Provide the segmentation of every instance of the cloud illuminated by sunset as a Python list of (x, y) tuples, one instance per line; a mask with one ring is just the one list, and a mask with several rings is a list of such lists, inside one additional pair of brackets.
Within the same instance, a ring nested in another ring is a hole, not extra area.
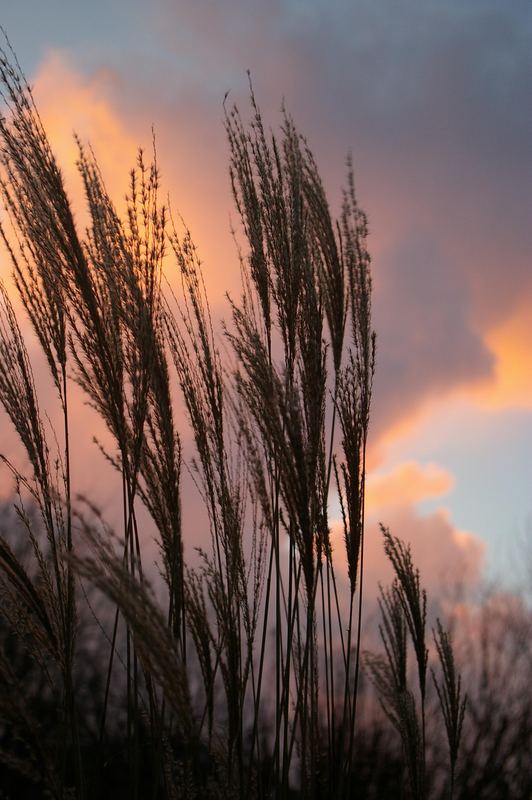
[(487, 331), (485, 338), (487, 345), (495, 357), (495, 367), (493, 380), (481, 387), (473, 396), (481, 405), (485, 405), (489, 408), (532, 408), (532, 363), (530, 343), (530, 337), (532, 329), (532, 303), (528, 299), (525, 303), (517, 307), (513, 313), (501, 323)]
[(370, 512), (388, 507), (409, 506), (426, 499), (445, 496), (453, 488), (453, 476), (436, 464), (420, 465), (414, 462), (406, 462), (399, 465), (388, 474), (370, 473), (367, 483), (366, 504), (367, 510)]
[[(332, 204), (338, 207), (346, 153), (353, 151), (358, 197), (369, 216), (374, 283), (374, 314), (377, 333), (377, 364), (369, 448), (369, 508), (405, 497), (413, 507), (425, 494), (441, 497), (459, 526), (464, 510), (459, 491), (449, 493), (455, 474), (441, 450), (414, 456), (409, 445), (422, 430), (432, 442), (448, 411), (456, 415), (455, 440), (464, 462), (473, 456), (466, 416), (456, 413), (457, 399), (467, 397), (468, 413), (478, 412), (486, 439), (510, 422), (512, 411), (532, 409), (532, 377), (528, 341), (532, 327), (530, 184), (525, 165), (530, 164), (529, 35), (518, 3), (478, 10), (471, 4), (426, 4), (414, 11), (412, 4), (331, 3), (326, 12), (316, 3), (300, 4), (279, 0), (275, 14), (255, 3), (252, 10), (241, 0), (210, 9), (158, 0), (152, 10), (134, 2), (128, 23), (100, 30), (96, 44), (92, 24), (101, 9), (98, 1), (82, 24), (73, 25), (73, 10), (61, 16), (36, 8), (34, 29), (28, 41), (27, 24), (16, 3), (6, 10), (6, 24), (35, 90), (35, 97), (76, 206), (78, 220), (84, 221), (84, 200), (76, 170), (73, 131), (92, 144), (111, 194), (120, 206), (139, 143), (150, 146), (152, 123), (156, 134), (163, 189), (191, 229), (202, 259), (215, 315), (227, 315), (225, 291), (239, 292), (238, 255), (230, 233), (232, 206), (228, 179), (222, 103), (226, 90), (249, 118), (247, 67), (251, 70), (258, 100), (272, 129), (279, 123), (283, 98), (314, 149)], [(511, 506), (503, 481), (496, 504), (521, 525), (532, 510), (528, 499)], [(484, 477), (494, 479), (494, 462), (467, 473), (472, 492), (480, 491)], [(526, 461), (526, 438), (515, 435), (520, 464)], [(483, 536), (484, 516), (466, 526)]]
[(138, 144), (131, 136), (107, 96), (107, 87), (113, 77), (107, 72), (96, 73), (89, 78), (82, 76), (62, 53), (51, 50), (41, 65), (32, 85), (35, 100), (54, 151), (65, 177), (69, 194), (82, 221), (85, 203), (81, 181), (76, 168), (78, 148), (73, 135), (78, 135), (84, 145), (90, 144), (95, 151), (110, 195), (119, 203), (126, 191), (129, 170), (135, 165)]

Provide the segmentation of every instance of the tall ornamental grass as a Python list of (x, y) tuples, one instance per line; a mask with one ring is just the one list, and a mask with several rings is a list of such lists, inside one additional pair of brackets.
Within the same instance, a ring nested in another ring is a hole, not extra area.
[[(371, 281), (367, 218), (358, 204), (350, 159), (338, 219), (333, 218), (314, 156), (286, 110), (278, 134), (267, 133), (252, 92), (250, 123), (245, 123), (236, 107), (225, 107), (231, 187), (240, 222), (242, 294), (230, 298), (222, 339), (212, 318), (198, 254), (188, 230), (175, 222), (160, 197), (158, 160), (141, 152), (130, 176), (125, 215), (119, 215), (91, 149), (78, 142), (78, 165), (91, 221), (81, 232), (29, 88), (6, 40), (0, 54), (0, 78), (4, 103), (0, 124), (0, 187), (5, 209), (0, 229), (19, 300), (36, 336), (54, 386), (63, 427), (52, 432), (40, 404), (26, 342), (6, 286), (0, 288), (0, 400), (28, 458), (24, 473), (4, 458), (15, 482), (19, 534), (28, 544), (31, 569), (8, 533), (0, 541), (1, 625), (28, 657), (50, 692), (53, 714), (36, 716), (4, 649), (0, 654), (0, 734), (9, 783), (19, 771), (28, 796), (164, 798), (352, 797), (366, 742), (360, 724), (365, 480), (375, 349), (371, 317)], [(426, 597), (408, 547), (384, 530), (384, 546), (397, 577), (381, 596), (383, 654), (363, 658), (380, 702), (401, 744), (399, 776), (406, 796), (426, 798), (427, 702), (431, 674), (442, 714), (438, 725), (449, 741), (444, 796), (455, 796), (457, 762), (466, 703), (448, 632), (437, 622), (431, 662), (426, 631)], [(76, 500), (78, 477), (71, 469), (74, 424), (68, 402), (76, 382), (109, 431), (102, 455), (115, 469), (123, 528), (114, 535), (89, 500)], [(209, 543), (194, 559), (184, 560), (201, 521), (183, 529), (182, 469), (189, 471), (204, 507)], [(89, 722), (83, 701), (83, 618), (94, 616), (102, 634), (94, 684), (97, 701)], [(158, 601), (146, 577), (146, 545), (154, 530), (160, 550)], [(330, 498), (340, 507), (343, 541), (335, 550), (331, 542)], [(181, 436), (193, 439), (195, 456), (184, 461)], [(414, 653), (418, 688), (412, 688), (407, 653)], [(116, 723), (117, 695), (123, 714)]]

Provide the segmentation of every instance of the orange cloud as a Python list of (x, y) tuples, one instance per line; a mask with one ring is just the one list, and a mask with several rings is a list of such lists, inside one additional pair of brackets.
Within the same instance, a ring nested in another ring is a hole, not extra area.
[(473, 393), (473, 397), (481, 406), (496, 409), (513, 408), (532, 409), (532, 361), (530, 349), (530, 333), (532, 329), (532, 304), (528, 301), (519, 307), (501, 323), (489, 330), (485, 336), (485, 341), (495, 358), (494, 377)]
[[(192, 97), (187, 104), (187, 114), (183, 115), (181, 106), (164, 105), (155, 94), (147, 98), (143, 94), (141, 103), (121, 96), (128, 92), (110, 70), (101, 70), (89, 76), (82, 75), (61, 52), (51, 50), (34, 79), (34, 97), (53, 150), (61, 167), (80, 222), (87, 224), (83, 188), (76, 168), (77, 148), (73, 135), (75, 131), (83, 143), (90, 142), (101, 170), (106, 187), (119, 210), (128, 186), (130, 169), (135, 165), (139, 142), (151, 141), (151, 124), (155, 121), (158, 158), (162, 175), (161, 201), (165, 202), (168, 189), (176, 219), (180, 213), (191, 232), (205, 266), (205, 278), (213, 308), (225, 307), (225, 293), (229, 287), (234, 292), (240, 292), (238, 257), (230, 231), (231, 198), (227, 173), (224, 130), (222, 124), (213, 132), (211, 119), (206, 119), (204, 108), (195, 108)], [(173, 281), (177, 274), (169, 256), (168, 274)]]
[[(418, 404), (392, 419), (379, 432), (375, 442), (370, 440), (370, 465), (378, 468), (385, 457), (388, 446), (401, 441), (407, 441), (407, 437), (422, 427), (429, 428), (431, 419), (438, 419), (444, 410), (448, 418), (453, 403), (457, 409), (465, 401), (467, 409), (472, 406), (484, 412), (512, 410), (532, 410), (532, 360), (530, 348), (530, 333), (532, 329), (532, 303), (529, 297), (526, 298), (501, 320), (481, 333), (483, 342), (493, 359), (491, 374), (486, 377), (476, 377), (471, 381), (463, 381), (445, 392), (426, 394)], [(374, 489), (381, 491), (380, 482)]]
[(450, 492), (454, 484), (453, 476), (447, 471), (435, 464), (420, 465), (412, 461), (398, 464), (391, 472), (384, 474), (371, 474), (367, 479), (366, 506), (369, 512), (390, 507), (401, 507), (413, 505), (425, 499), (444, 496)]
[[(211, 129), (204, 123), (201, 127), (201, 109), (192, 120), (183, 116), (176, 130), (176, 109), (151, 108), (121, 100), (119, 79), (111, 72), (102, 70), (88, 76), (82, 74), (63, 53), (51, 50), (48, 54), (31, 82), (35, 102), (53, 151), (65, 179), (66, 187), (81, 229), (87, 225), (88, 219), (82, 181), (76, 166), (78, 151), (74, 133), (94, 150), (107, 189), (121, 212), (121, 200), (128, 189), (129, 173), (137, 158), (139, 130), (141, 140), (151, 137), (150, 114), (161, 121), (157, 136), (160, 162), (163, 174), (162, 203), (166, 198), (166, 186), (177, 189), (173, 202), (191, 228), (202, 258), (207, 253), (206, 280), (213, 309), (226, 308), (224, 295), (231, 278), (238, 290), (238, 257), (231, 237), (228, 214), (229, 184), (226, 173), (226, 158), (220, 159), (209, 151), (208, 140), (198, 141), (200, 131), (208, 138)], [(77, 444), (72, 466), (75, 489), (90, 496), (103, 508), (112, 508), (116, 493), (113, 480), (100, 453), (91, 441), (93, 434), (108, 445), (109, 439), (103, 423), (85, 404), (86, 399), (79, 388), (72, 384), (70, 404), (73, 431)], [(49, 416), (56, 429), (61, 431), (61, 419), (55, 419), (57, 401), (39, 345), (31, 330), (17, 294), (13, 290), (12, 297), (32, 361), (43, 416)], [(7, 431), (2, 451), (18, 462), (21, 447), (3, 414), (0, 421)], [(1, 264), (3, 276), (9, 286), (10, 263), (6, 255)], [(169, 262), (168, 273), (175, 286), (180, 287), (176, 267)], [(220, 146), (225, 144), (223, 126), (220, 121), (219, 138)], [(212, 167), (220, 161), (220, 170), (212, 181)], [(226, 182), (226, 197), (222, 200), (222, 181)], [(182, 433), (188, 434), (187, 425), (181, 424)], [(226, 234), (222, 243), (221, 228)]]
[(137, 144), (108, 98), (108, 89), (112, 76), (107, 72), (102, 71), (89, 77), (83, 76), (73, 67), (62, 53), (51, 50), (41, 66), (33, 82), (34, 98), (54, 153), (63, 172), (69, 193), (79, 216), (84, 211), (84, 199), (82, 185), (76, 167), (78, 152), (74, 137), (75, 132), (84, 143), (89, 142), (94, 150), (101, 168), (107, 188), (114, 199), (120, 199), (126, 192), (129, 171), (136, 161)]
[[(34, 99), (55, 156), (64, 176), (67, 190), (81, 228), (88, 222), (82, 181), (76, 166), (78, 151), (74, 136), (74, 131), (84, 143), (90, 142), (99, 163), (107, 189), (120, 210), (120, 202), (127, 190), (130, 170), (137, 158), (137, 144), (108, 94), (112, 76), (108, 73), (100, 72), (89, 77), (81, 75), (60, 52), (50, 51), (31, 83)], [(72, 455), (72, 473), (75, 491), (89, 496), (112, 518), (120, 488), (112, 471), (91, 439), (94, 435), (112, 451), (112, 443), (102, 420), (88, 408), (82, 391), (72, 381), (69, 402), (72, 424), (72, 435), (76, 442)], [(33, 366), (41, 413), (47, 427), (51, 424), (56, 431), (61, 431), (62, 425), (55, 391), (49, 379), (48, 370), (35, 336), (31, 330), (18, 296), (14, 290), (11, 294)], [(0, 418), (3, 435), (2, 452), (25, 472), (26, 460), (11, 424), (3, 413)], [(5, 469), (2, 473), (2, 492), (11, 493), (14, 483)], [(6, 256), (2, 261), (2, 275), (9, 287), (10, 260)], [(50, 442), (55, 438), (50, 430)]]
[[(80, 228), (84, 229), (88, 223), (88, 217), (82, 181), (77, 168), (78, 148), (73, 135), (78, 135), (82, 142), (92, 146), (101, 169), (107, 189), (121, 211), (120, 203), (128, 188), (129, 171), (135, 164), (137, 156), (137, 142), (130, 134), (126, 123), (116, 110), (109, 96), (109, 89), (112, 84), (112, 76), (109, 72), (101, 71), (89, 77), (81, 75), (61, 52), (51, 50), (35, 75), (31, 85), (36, 105), (54, 154), (61, 169), (69, 196)], [(9, 282), (8, 276), (10, 271), (9, 258), (2, 259), (1, 276)], [(18, 309), (18, 298), (14, 298), (15, 303)]]

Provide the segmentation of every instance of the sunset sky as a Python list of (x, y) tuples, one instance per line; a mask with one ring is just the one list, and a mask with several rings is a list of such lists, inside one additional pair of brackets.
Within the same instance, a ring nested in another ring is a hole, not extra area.
[(371, 441), (368, 504), (372, 536), (378, 518), (418, 546), (425, 566), (460, 571), (462, 555), (475, 572), (485, 557), (490, 574), (513, 579), (512, 559), (522, 558), (516, 542), (532, 535), (532, 7), (529, 0), (153, 0), (69, 0), (22, 0), (4, 5), (0, 20), (35, 91), (36, 100), (74, 200), (81, 195), (75, 176), (73, 130), (92, 143), (113, 196), (123, 197), (137, 144), (149, 144), (154, 124), (164, 185), (192, 231), (202, 256), (214, 306), (224, 307), (224, 290), (238, 288), (238, 263), (229, 227), (233, 210), (229, 189), (222, 103), (226, 91), (247, 116), (247, 68), (265, 119), (276, 126), (283, 99), (316, 155), (333, 207), (338, 207), (347, 153), (353, 152), (359, 202), (369, 215), (374, 283), (374, 316), (378, 348)]

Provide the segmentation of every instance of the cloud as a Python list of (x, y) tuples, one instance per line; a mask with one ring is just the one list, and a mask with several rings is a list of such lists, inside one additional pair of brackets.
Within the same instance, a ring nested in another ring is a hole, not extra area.
[(495, 361), (492, 379), (482, 383), (472, 394), (473, 399), (482, 406), (493, 409), (517, 408), (524, 409), (532, 409), (532, 362), (530, 350), (530, 334), (532, 330), (532, 299), (528, 299), (503, 321), (489, 329), (485, 335), (486, 344), (492, 353)]
[(532, 279), (529, 267), (532, 233), (528, 219), (531, 196), (525, 163), (530, 163), (530, 109), (527, 76), (531, 67), (530, 18), (522, 2), (485, 4), (481, 9), (451, 0), (421, 6), (412, 0), (349, 3), (339, 0), (325, 8), (318, 2), (301, 4), (279, 0), (266, 11), (261, 4), (232, 0), (223, 6), (162, 2), (157, 31), (181, 65), (186, 64), (186, 80), (175, 79), (182, 97), (184, 83), (207, 100), (231, 87), (237, 100), (245, 102), (245, 67), (251, 67), (259, 100), (271, 121), (283, 96), (315, 150), (332, 197), (341, 181), (344, 152), (353, 147), (359, 197), (370, 218), (375, 286), (374, 306), (378, 345), (372, 437), (383, 442), (417, 420), (437, 400), (493, 379), (497, 354), (487, 333), (513, 315), (523, 296), (532, 298)]
[[(164, 183), (199, 245), (213, 306), (224, 309), (224, 291), (239, 292), (238, 262), (229, 231), (230, 197), (221, 103), (225, 91), (247, 108), (246, 66), (251, 69), (268, 125), (279, 121), (278, 110), (283, 96), (315, 149), (333, 200), (342, 178), (343, 154), (353, 146), (360, 199), (370, 216), (375, 285), (374, 310), (379, 342), (372, 428), (373, 446), (413, 423), (438, 399), (493, 379), (496, 358), (488, 332), (511, 315), (523, 296), (532, 296), (528, 256), (532, 243), (526, 212), (530, 190), (522, 165), (530, 155), (526, 76), (530, 55), (520, 2), (472, 10), (452, 0), (420, 7), (411, 0), (385, 4), (335, 2), (325, 11), (318, 2), (301, 5), (279, 0), (270, 6), (233, 0), (223, 5), (161, 2), (146, 23), (159, 46), (143, 50), (143, 66), (131, 59), (86, 79), (48, 63), (48, 86), (67, 93), (62, 117), (85, 107), (82, 127), (101, 126), (92, 137), (105, 174), (121, 173), (109, 182), (122, 188), (137, 138), (145, 141), (148, 124), (155, 122)], [(127, 131), (130, 154), (125, 160), (121, 143)]]
[(82, 184), (76, 168), (78, 148), (73, 135), (79, 136), (83, 144), (90, 143), (96, 154), (109, 193), (119, 206), (127, 189), (129, 171), (135, 165), (137, 154), (137, 142), (130, 134), (124, 121), (116, 111), (109, 96), (109, 90), (113, 83), (113, 74), (103, 69), (87, 77), (82, 75), (63, 53), (52, 50), (47, 55), (34, 78), (32, 87), (37, 107), (55, 155), (64, 174), (68, 190), (79, 218), (84, 221), (85, 203)]
[[(129, 171), (136, 161), (137, 145), (109, 97), (109, 89), (114, 79), (112, 73), (102, 70), (86, 78), (62, 53), (51, 50), (46, 57), (32, 81), (32, 89), (39, 114), (62, 172), (80, 230), (88, 222), (82, 183), (76, 167), (78, 152), (74, 137), (74, 131), (84, 143), (89, 142), (96, 152), (108, 190), (120, 209), (127, 188)], [(86, 404), (86, 397), (72, 380), (70, 384), (69, 407), (71, 419), (71, 434), (76, 444), (72, 449), (72, 471), (76, 491), (89, 496), (107, 512), (116, 509), (117, 486), (111, 469), (91, 440), (95, 436), (107, 447), (112, 446), (103, 421)], [(61, 439), (62, 422), (56, 391), (49, 377), (48, 368), (17, 294), (13, 289), (12, 296), (18, 319), (22, 329), (32, 364), (41, 414), (51, 443)], [(3, 431), (2, 452), (24, 471), (27, 466), (14, 430), (4, 414), (2, 421)], [(6, 478), (4, 491), (11, 492), (14, 483), (7, 473), (2, 473)], [(10, 266), (7, 257), (3, 264), (4, 273), (8, 273)]]
[[(383, 539), (380, 529), (381, 523), (394, 535), (411, 545), (414, 563), (420, 571), (422, 583), (434, 600), (439, 601), (446, 594), (467, 594), (476, 587), (483, 574), (486, 546), (476, 534), (460, 529), (453, 521), (448, 508), (440, 507), (429, 513), (421, 513), (416, 507), (420, 502), (446, 496), (454, 487), (454, 476), (435, 463), (421, 464), (414, 461), (398, 463), (391, 471), (370, 473), (367, 480), (364, 567), (364, 593), (372, 614), (378, 594), (379, 582), (386, 586), (393, 578), (393, 571), (383, 549)], [(336, 563), (345, 579), (347, 573), (342, 523), (333, 521), (331, 525), (331, 536)]]
[[(481, 578), (485, 552), (485, 545), (477, 535), (458, 529), (453, 523), (447, 510), (442, 508), (425, 515), (418, 514), (411, 506), (387, 511), (382, 520), (394, 535), (411, 544), (415, 566), (419, 568), (424, 583), (427, 588), (439, 591), (444, 587), (472, 586)], [(371, 584), (371, 575), (377, 576), (381, 571), (382, 559), (380, 552), (382, 545), (381, 537), (377, 535), (375, 516), (368, 518), (368, 544), (366, 564), (366, 581)]]
[(399, 464), (390, 472), (384, 474), (378, 473), (370, 473), (367, 480), (366, 489), (366, 508), (369, 513), (395, 507), (413, 506), (420, 501), (446, 495), (453, 488), (454, 480), (451, 474), (436, 464), (420, 465), (412, 461)]
[[(379, 528), (381, 520), (393, 535), (411, 545), (414, 564), (419, 570), (422, 584), (427, 590), (431, 601), (437, 602), (448, 596), (466, 596), (475, 589), (482, 577), (485, 559), (486, 545), (477, 535), (457, 528), (453, 523), (447, 510), (442, 507), (429, 514), (420, 514), (412, 506), (388, 508), (379, 514), (373, 513), (368, 514), (366, 526), (364, 558), (364, 598), (372, 611), (379, 593), (379, 584), (387, 585), (393, 580), (393, 571), (383, 549), (383, 538)], [(342, 526), (337, 522), (331, 526), (331, 536), (335, 561), (344, 579), (347, 573), (345, 562)]]
[(463, 283), (463, 278), (451, 264), (447, 252), (441, 250), (434, 236), (428, 237), (420, 231), (410, 231), (392, 249), (384, 254), (375, 269), (382, 272), (377, 278), (374, 322), (377, 333), (377, 361), (374, 391), (375, 398), (372, 431), (376, 438), (390, 434), (390, 429), (413, 422), (431, 402), (465, 385), (473, 385), (492, 376), (493, 358), (479, 331), (475, 331), (471, 319), (471, 302)]
[[(530, 163), (530, 108), (528, 93), (530, 18), (523, 0), (502, 4), (491, 0), (480, 9), (455, 0), (421, 5), (413, 0), (373, 2), (297, 3), (279, 0), (269, 5), (232, 0), (224, 4), (194, 4), (161, 0), (145, 17), (147, 46), (127, 59), (124, 48), (112, 71), (98, 63), (91, 74), (82, 74), (76, 62), (51, 51), (35, 78), (36, 98), (76, 202), (83, 203), (73, 164), (72, 128), (91, 140), (113, 197), (123, 196), (138, 141), (150, 141), (150, 124), (155, 123), (163, 181), (198, 243), (215, 312), (224, 307), (224, 290), (238, 291), (238, 262), (229, 231), (230, 198), (222, 106), (225, 91), (247, 109), (247, 66), (251, 69), (267, 126), (276, 124), (282, 96), (314, 148), (333, 202), (343, 176), (344, 154), (353, 147), (359, 199), (369, 213), (373, 257), (375, 326), (379, 335), (371, 442), (373, 462), (385, 452), (386, 444), (444, 400), (466, 390), (479, 403), (508, 407), (524, 403), (531, 384), (524, 338), (532, 304), (530, 186), (526, 164)], [(418, 494), (397, 474), (378, 491), (405, 495), (412, 505)], [(443, 494), (444, 477), (434, 478), (420, 468), (409, 485), (426, 481)], [(455, 529), (442, 512), (434, 512), (430, 525), (450, 536)], [(413, 525), (421, 526), (423, 519), (407, 504)], [(97, 57), (113, 64), (114, 54)]]

